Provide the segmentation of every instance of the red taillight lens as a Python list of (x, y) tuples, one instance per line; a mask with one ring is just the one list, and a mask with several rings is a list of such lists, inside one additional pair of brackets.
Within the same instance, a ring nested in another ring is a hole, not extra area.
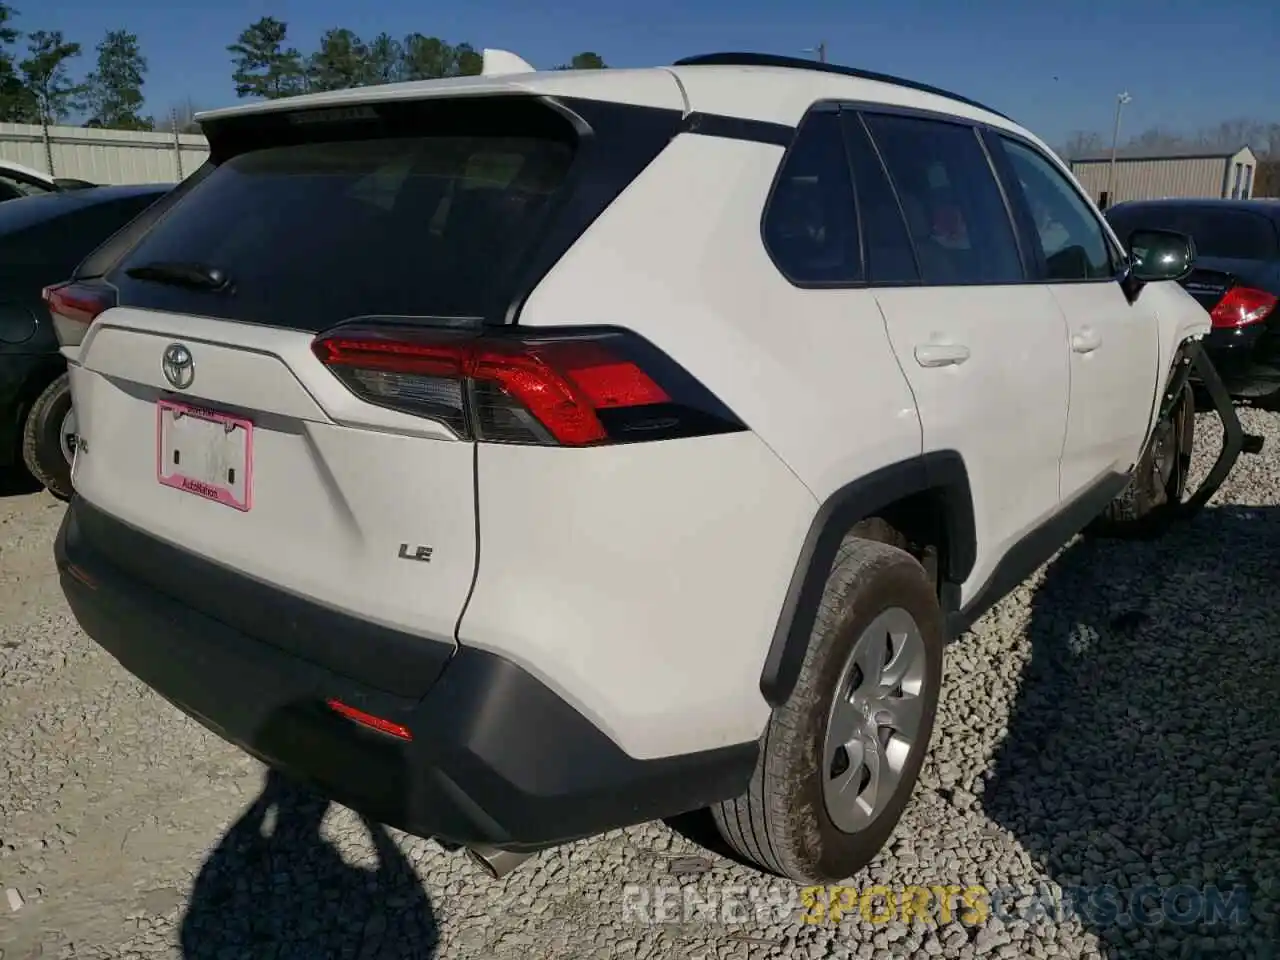
[(1210, 312), (1212, 326), (1216, 328), (1237, 328), (1264, 320), (1276, 306), (1277, 297), (1264, 291), (1246, 287), (1236, 287), (1229, 290)]
[(344, 328), (317, 339), (312, 350), (353, 392), (370, 402), (445, 422), (458, 436), (488, 441), (576, 446), (644, 439), (659, 439), (743, 429), (742, 424), (686, 372), (641, 339), (623, 331), (520, 334), (483, 336), (422, 329), (365, 329)]
[(49, 310), (58, 341), (63, 346), (75, 346), (81, 343), (88, 328), (95, 318), (115, 304), (115, 294), (113, 288), (91, 283), (69, 282), (43, 288), (42, 297)]

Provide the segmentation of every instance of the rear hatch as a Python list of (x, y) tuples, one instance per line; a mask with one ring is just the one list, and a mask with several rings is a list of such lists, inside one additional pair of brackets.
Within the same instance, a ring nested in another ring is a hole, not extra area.
[[(318, 358), (316, 335), (353, 320), (472, 329), (500, 321), (557, 211), (576, 161), (580, 135), (561, 112), (530, 96), (404, 103), (231, 118), (208, 127), (213, 160), (144, 231), (94, 255), (63, 293), (59, 331), (70, 366), (82, 440), (72, 479), (79, 495), (110, 518), (184, 552), (147, 554), (107, 535), (93, 545), (141, 580), (222, 621), (347, 676), (407, 697), (425, 693), (444, 662), (426, 655), (411, 671), (396, 666), (407, 635), (448, 654), (477, 568), (475, 445), (443, 419), (409, 414), (395, 380), (370, 377), (359, 396)], [(280, 591), (245, 590), (238, 598), (200, 587), (181, 555), (192, 556)], [(313, 608), (339, 612), (325, 637)], [(448, 397), (416, 397), (424, 410)], [(312, 602), (301, 619), (297, 600)]]

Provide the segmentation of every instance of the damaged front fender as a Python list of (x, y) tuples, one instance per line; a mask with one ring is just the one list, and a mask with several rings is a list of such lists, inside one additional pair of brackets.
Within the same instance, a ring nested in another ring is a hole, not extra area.
[(1178, 399), (1193, 372), (1201, 383), (1222, 423), (1223, 431), (1222, 448), (1213, 466), (1195, 491), (1175, 506), (1177, 519), (1189, 519), (1199, 513), (1219, 490), (1243, 452), (1256, 453), (1262, 450), (1262, 437), (1245, 433), (1231, 398), (1200, 340), (1187, 342), (1163, 399), (1161, 417), (1167, 416)]

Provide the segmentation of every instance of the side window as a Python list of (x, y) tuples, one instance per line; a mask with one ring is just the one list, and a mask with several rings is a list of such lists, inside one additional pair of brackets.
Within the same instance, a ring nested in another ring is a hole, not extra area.
[(837, 284), (861, 281), (862, 273), (855, 200), (838, 114), (834, 111), (815, 110), (802, 122), (775, 184), (763, 222), (764, 243), (779, 270), (794, 284)]
[(1111, 279), (1116, 275), (1116, 264), (1111, 246), (1098, 220), (1080, 195), (1053, 165), (1036, 151), (1021, 143), (1002, 137), (1000, 141), (1012, 167), (1033, 218), (1046, 265), (1046, 280), (1053, 282)]
[(924, 283), (934, 285), (986, 284), (1023, 281), (1025, 276), (1017, 241), (999, 185), (974, 129), (967, 125), (899, 116), (869, 113), (864, 116), (898, 195), (916, 253)]
[(899, 285), (920, 283), (920, 276), (911, 241), (897, 201), (879, 158), (859, 116), (853, 113), (843, 113), (850, 163), (852, 167), (861, 223), (868, 281), (874, 284)]

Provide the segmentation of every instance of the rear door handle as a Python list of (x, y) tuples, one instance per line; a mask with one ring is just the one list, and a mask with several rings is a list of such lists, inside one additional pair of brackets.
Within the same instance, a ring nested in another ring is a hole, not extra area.
[(1102, 338), (1098, 333), (1090, 328), (1083, 328), (1080, 332), (1074, 335), (1071, 340), (1073, 352), (1084, 354), (1088, 354), (1099, 348), (1102, 343)]
[(916, 346), (914, 350), (914, 356), (920, 366), (930, 368), (961, 364), (968, 360), (970, 355), (969, 347), (959, 344), (930, 343)]

